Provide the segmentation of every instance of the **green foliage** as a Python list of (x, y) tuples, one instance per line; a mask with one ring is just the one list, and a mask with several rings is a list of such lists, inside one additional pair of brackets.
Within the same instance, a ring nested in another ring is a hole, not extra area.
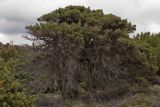
[[(4, 45), (0, 43), (0, 107), (30, 107), (34, 106), (35, 98), (27, 89), (30, 88), (34, 94), (39, 95), (39, 101), (37, 102), (37, 106), (45, 105), (52, 106), (54, 105), (63, 106), (63, 104), (67, 106), (88, 107), (104, 107), (108, 106), (125, 107), (159, 107), (160, 85), (159, 75), (160, 77), (160, 33), (156, 34), (152, 34), (149, 32), (137, 34), (134, 38), (130, 38), (130, 33), (134, 33), (136, 26), (127, 21), (127, 20), (112, 14), (104, 14), (102, 10), (92, 10), (83, 6), (66, 6), (68, 7), (58, 9), (42, 16), (36, 20), (39, 22), (34, 25), (26, 26), (27, 32), (33, 36), (33, 38), (27, 38), (41, 43), (37, 46), (33, 41), (33, 47), (29, 46), (12, 46), (8, 44)], [(117, 104), (110, 104), (110, 100), (113, 103), (112, 100), (118, 100)], [(122, 101), (123, 97), (128, 99)], [(154, 84), (159, 84), (159, 85), (152, 85)]]
[[(109, 36), (109, 38), (118, 38), (115, 36), (120, 36), (129, 37), (128, 34), (135, 31), (135, 25), (133, 25), (130, 23), (125, 19), (121, 19), (121, 18), (111, 14), (107, 14), (105, 15), (102, 10), (91, 10), (82, 6), (69, 6), (65, 8), (60, 8), (48, 14), (44, 15), (37, 20), (41, 22), (41, 23), (34, 26), (28, 26), (26, 27), (30, 33), (34, 35), (40, 39), (40, 40), (44, 40), (46, 42), (47, 42), (52, 38), (53, 39), (55, 34), (57, 36), (59, 35), (55, 33), (57, 32), (61, 32), (68, 29), (69, 26), (71, 31), (73, 28), (76, 34), (76, 32), (85, 39), (88, 36), (93, 34), (97, 36), (103, 35), (104, 36)], [(65, 31), (65, 32), (70, 34), (72, 32), (68, 31)], [(39, 29), (44, 30), (42, 31), (38, 33)], [(88, 31), (92, 31), (90, 35)], [(47, 34), (41, 34), (43, 33), (49, 33)], [(76, 35), (75, 35), (76, 37), (78, 36)], [(49, 40), (45, 40), (47, 39), (49, 39)], [(55, 29), (52, 28), (54, 27)], [(83, 33), (83, 37), (82, 35)]]
[(158, 34), (152, 34), (148, 32), (146, 33), (142, 33), (137, 35), (137, 37), (135, 37), (135, 39), (137, 43), (142, 49), (149, 59), (150, 63), (151, 61), (151, 66), (152, 66), (157, 69), (158, 69), (157, 71), (157, 75), (158, 73), (160, 76), (160, 71), (159, 67), (160, 69), (160, 52), (159, 54), (160, 50), (160, 36), (159, 32)]
[(16, 60), (17, 52), (16, 48), (13, 46), (7, 45), (4, 45), (0, 46), (0, 106), (3, 107), (30, 107), (33, 103), (35, 99), (33, 96), (28, 94), (26, 90), (22, 87), (20, 83), (15, 77), (14, 67), (17, 62)]
[[(150, 85), (158, 81), (159, 77), (158, 73), (160, 73), (159, 69), (160, 65), (160, 43), (159, 34), (142, 33), (135, 36), (135, 38), (130, 38), (130, 33), (132, 33), (136, 30), (136, 26), (132, 24), (126, 20), (112, 14), (104, 14), (102, 10), (92, 10), (83, 6), (69, 6), (64, 8), (60, 8), (50, 13), (44, 15), (37, 19), (39, 22), (34, 25), (26, 26), (28, 33), (32, 34), (35, 38), (37, 40), (43, 41), (43, 44), (38, 47), (41, 54), (37, 58), (35, 62), (40, 68), (35, 70), (41, 72), (34, 77), (33, 81), (39, 81), (35, 83), (38, 84), (35, 90), (40, 91), (44, 93), (60, 94), (63, 100), (69, 98), (81, 98), (87, 102), (91, 102), (98, 101), (98, 102), (110, 100), (129, 94), (135, 94), (144, 92)], [(145, 97), (141, 95), (132, 99), (138, 104), (135, 106), (148, 106), (148, 99), (142, 99)], [(41, 86), (42, 84), (46, 84), (45, 86)]]
[[(102, 10), (91, 10), (90, 8), (86, 8), (82, 6), (69, 6), (64, 8), (60, 8), (48, 14), (44, 15), (37, 20), (40, 22), (35, 25), (31, 25), (26, 27), (29, 33), (33, 35), (36, 40), (40, 40), (44, 42), (41, 49), (42, 53), (39, 59), (43, 65), (40, 67), (49, 68), (45, 70), (38, 70), (42, 72), (38, 77), (43, 77), (43, 73), (45, 72), (45, 76), (49, 77), (45, 80), (50, 82), (44, 92), (60, 92), (63, 98), (72, 97), (70, 98), (85, 97), (89, 101), (94, 99), (99, 100), (108, 100), (112, 98), (118, 98), (118, 97), (134, 91), (134, 93), (141, 91), (150, 85), (153, 81), (157, 79), (156, 73), (158, 69), (157, 62), (154, 57), (153, 53), (158, 54), (157, 50), (153, 51), (152, 46), (156, 47), (158, 40), (155, 44), (153, 39), (148, 43), (139, 41), (142, 39), (129, 38), (129, 34), (134, 32), (136, 30), (135, 25), (133, 25), (125, 19), (121, 19), (121, 18), (112, 14), (104, 14)], [(57, 88), (53, 89), (50, 85)], [(141, 38), (138, 35), (137, 38)], [(145, 36), (142, 38), (146, 38)]]

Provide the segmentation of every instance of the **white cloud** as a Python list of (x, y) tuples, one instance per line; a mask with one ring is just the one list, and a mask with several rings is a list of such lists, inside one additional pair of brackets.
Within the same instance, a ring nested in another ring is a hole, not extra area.
[(22, 37), (22, 35), (25, 35), (23, 34), (16, 34), (8, 35), (1, 33), (0, 34), (0, 42), (4, 43), (4, 44), (8, 43), (13, 42), (13, 44), (19, 44), (17, 45), (26, 44), (30, 44), (31, 46), (32, 42)]
[(9, 38), (5, 35), (1, 33), (0, 34), (0, 42), (7, 43), (9, 40)]
[(160, 30), (160, 25), (155, 23), (151, 23), (150, 26), (150, 31), (154, 33), (158, 33)]

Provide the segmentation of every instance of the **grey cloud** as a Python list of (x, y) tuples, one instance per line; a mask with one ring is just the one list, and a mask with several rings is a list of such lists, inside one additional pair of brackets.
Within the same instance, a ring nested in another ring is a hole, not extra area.
[[(25, 25), (35, 24), (37, 18), (42, 15), (51, 11), (55, 10), (55, 9), (60, 7), (64, 7), (68, 5), (84, 5), (88, 7), (89, 6), (93, 9), (103, 9), (105, 13), (112, 13), (122, 17), (122, 18), (126, 18), (134, 24), (137, 24), (137, 31), (143, 31), (150, 30), (154, 31), (154, 28), (151, 28), (153, 24), (158, 24), (157, 27), (160, 26), (160, 14), (158, 14), (160, 10), (160, 1), (158, 0), (0, 0), (0, 37), (3, 33), (3, 37), (5, 35), (8, 37), (6, 38), (11, 37), (12, 33), (14, 35), (21, 34), (25, 33), (25, 28), (24, 30)], [(18, 40), (18, 36), (12, 36), (13, 38), (11, 39), (16, 38), (13, 40)], [(156, 28), (159, 29), (160, 29), (160, 28)]]
[[(24, 33), (25, 31), (24, 29), (25, 25), (29, 25), (35, 23), (37, 18), (44, 14), (49, 12), (52, 11), (57, 8), (66, 6), (70, 4), (71, 3), (75, 4), (80, 2), (75, 2), (75, 0), (63, 0), (64, 2), (57, 0), (53, 1), (49, 0), (31, 0), (33, 1), (25, 0), (2, 0), (4, 1), (0, 1), (0, 31), (1, 33), (10, 34), (15, 33), (13, 34), (20, 33)], [(82, 3), (85, 3), (84, 0), (80, 0), (84, 2)]]
[[(96, 1), (94, 2), (90, 0), (88, 0), (92, 8), (102, 8), (105, 12), (106, 13), (112, 13), (122, 17), (122, 18), (126, 18), (134, 24), (138, 25), (137, 26), (137, 32), (146, 31), (151, 31), (151, 28), (154, 33), (154, 29), (152, 28), (152, 24), (156, 24), (160, 25), (160, 14), (158, 14), (160, 10), (160, 1), (158, 0), (119, 0), (121, 1), (114, 0), (106, 0)], [(160, 28), (157, 28), (159, 31), (160, 32)], [(156, 31), (157, 33), (157, 30)]]
[(10, 34), (23, 33), (24, 31), (24, 25), (25, 23), (24, 22), (20, 22), (17, 20), (18, 21), (4, 19), (0, 19), (0, 32), (3, 33)]

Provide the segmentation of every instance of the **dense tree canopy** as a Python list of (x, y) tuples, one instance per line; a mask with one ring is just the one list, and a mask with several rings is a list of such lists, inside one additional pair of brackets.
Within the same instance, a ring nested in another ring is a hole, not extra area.
[[(81, 6), (69, 6), (64, 8), (60, 8), (48, 14), (44, 15), (37, 20), (40, 22), (35, 25), (31, 25), (26, 27), (29, 33), (34, 36), (38, 40), (40, 40), (44, 42), (42, 50), (45, 50), (45, 54), (40, 60), (44, 62), (47, 61), (46, 67), (51, 67), (47, 77), (51, 79), (50, 82), (54, 87), (58, 86), (57, 89), (61, 91), (62, 97), (67, 97), (68, 95), (72, 97), (78, 97), (80, 94), (85, 93), (85, 95), (95, 98), (105, 99), (109, 99), (112, 97), (116, 97), (132, 91), (137, 91), (139, 88), (134, 89), (137, 87), (147, 87), (151, 83), (156, 80), (156, 73), (158, 68), (154, 61), (151, 61), (152, 54), (150, 56), (150, 51), (137, 44), (138, 42), (128, 36), (136, 30), (136, 26), (132, 24), (126, 20), (112, 14), (104, 14), (102, 10), (92, 10), (88, 8)], [(53, 93), (57, 90), (50, 88), (48, 84), (48, 88), (45, 91), (49, 89)]]
[[(86, 8), (82, 6), (69, 6), (65, 8), (60, 8), (48, 14), (41, 16), (43, 17), (38, 18), (38, 21), (40, 21), (40, 24), (36, 24), (35, 26), (28, 26), (27, 28), (29, 32), (37, 37), (41, 40), (43, 40), (47, 43), (51, 45), (50, 41), (51, 41), (57, 36), (61, 36), (66, 35), (68, 38), (68, 36), (72, 36), (73, 39), (80, 38), (85, 42), (88, 41), (85, 39), (89, 38), (88, 39), (92, 37), (94, 40), (94, 35), (95, 35), (100, 38), (113, 39), (119, 38), (117, 36), (125, 37), (127, 38), (130, 36), (127, 34), (134, 32), (135, 30), (135, 25), (133, 25), (130, 23), (125, 19), (121, 19), (120, 17), (110, 14), (105, 15), (102, 10), (90, 10), (90, 8)], [(40, 32), (41, 30), (41, 34)]]
[[(81, 6), (66, 6), (68, 7), (58, 9), (42, 16), (36, 20), (39, 21), (34, 25), (25, 26), (31, 37), (25, 37), (34, 41), (33, 46), (23, 45), (19, 46), (11, 44), (4, 44), (0, 43), (0, 107), (30, 107), (34, 106), (39, 107), (45, 106), (46, 107), (88, 107), (132, 107), (160, 107), (160, 49), (160, 33), (154, 34), (147, 32), (137, 34), (131, 38), (130, 35), (136, 30), (136, 26), (127, 20), (112, 14), (106, 14), (101, 10), (94, 10)], [(37, 40), (39, 44), (36, 44)]]

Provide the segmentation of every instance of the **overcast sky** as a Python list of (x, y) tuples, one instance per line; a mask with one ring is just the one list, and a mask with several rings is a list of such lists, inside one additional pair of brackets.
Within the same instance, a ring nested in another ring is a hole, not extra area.
[(42, 15), (46, 13), (50, 12), (60, 7), (64, 7), (68, 5), (82, 5), (91, 7), (91, 9), (102, 9), (106, 13), (112, 13), (119, 16), (123, 18), (126, 18), (133, 23), (137, 25), (137, 32), (143, 32), (147, 31), (156, 32), (154, 33), (160, 32), (160, 13), (159, 15), (160, 9), (160, 0), (0, 0), (0, 42), (6, 43), (7, 42), (12, 41), (16, 44), (29, 43), (29, 42), (20, 37), (26, 33), (26, 32), (24, 28), (26, 25), (34, 24), (35, 23), (37, 18)]

